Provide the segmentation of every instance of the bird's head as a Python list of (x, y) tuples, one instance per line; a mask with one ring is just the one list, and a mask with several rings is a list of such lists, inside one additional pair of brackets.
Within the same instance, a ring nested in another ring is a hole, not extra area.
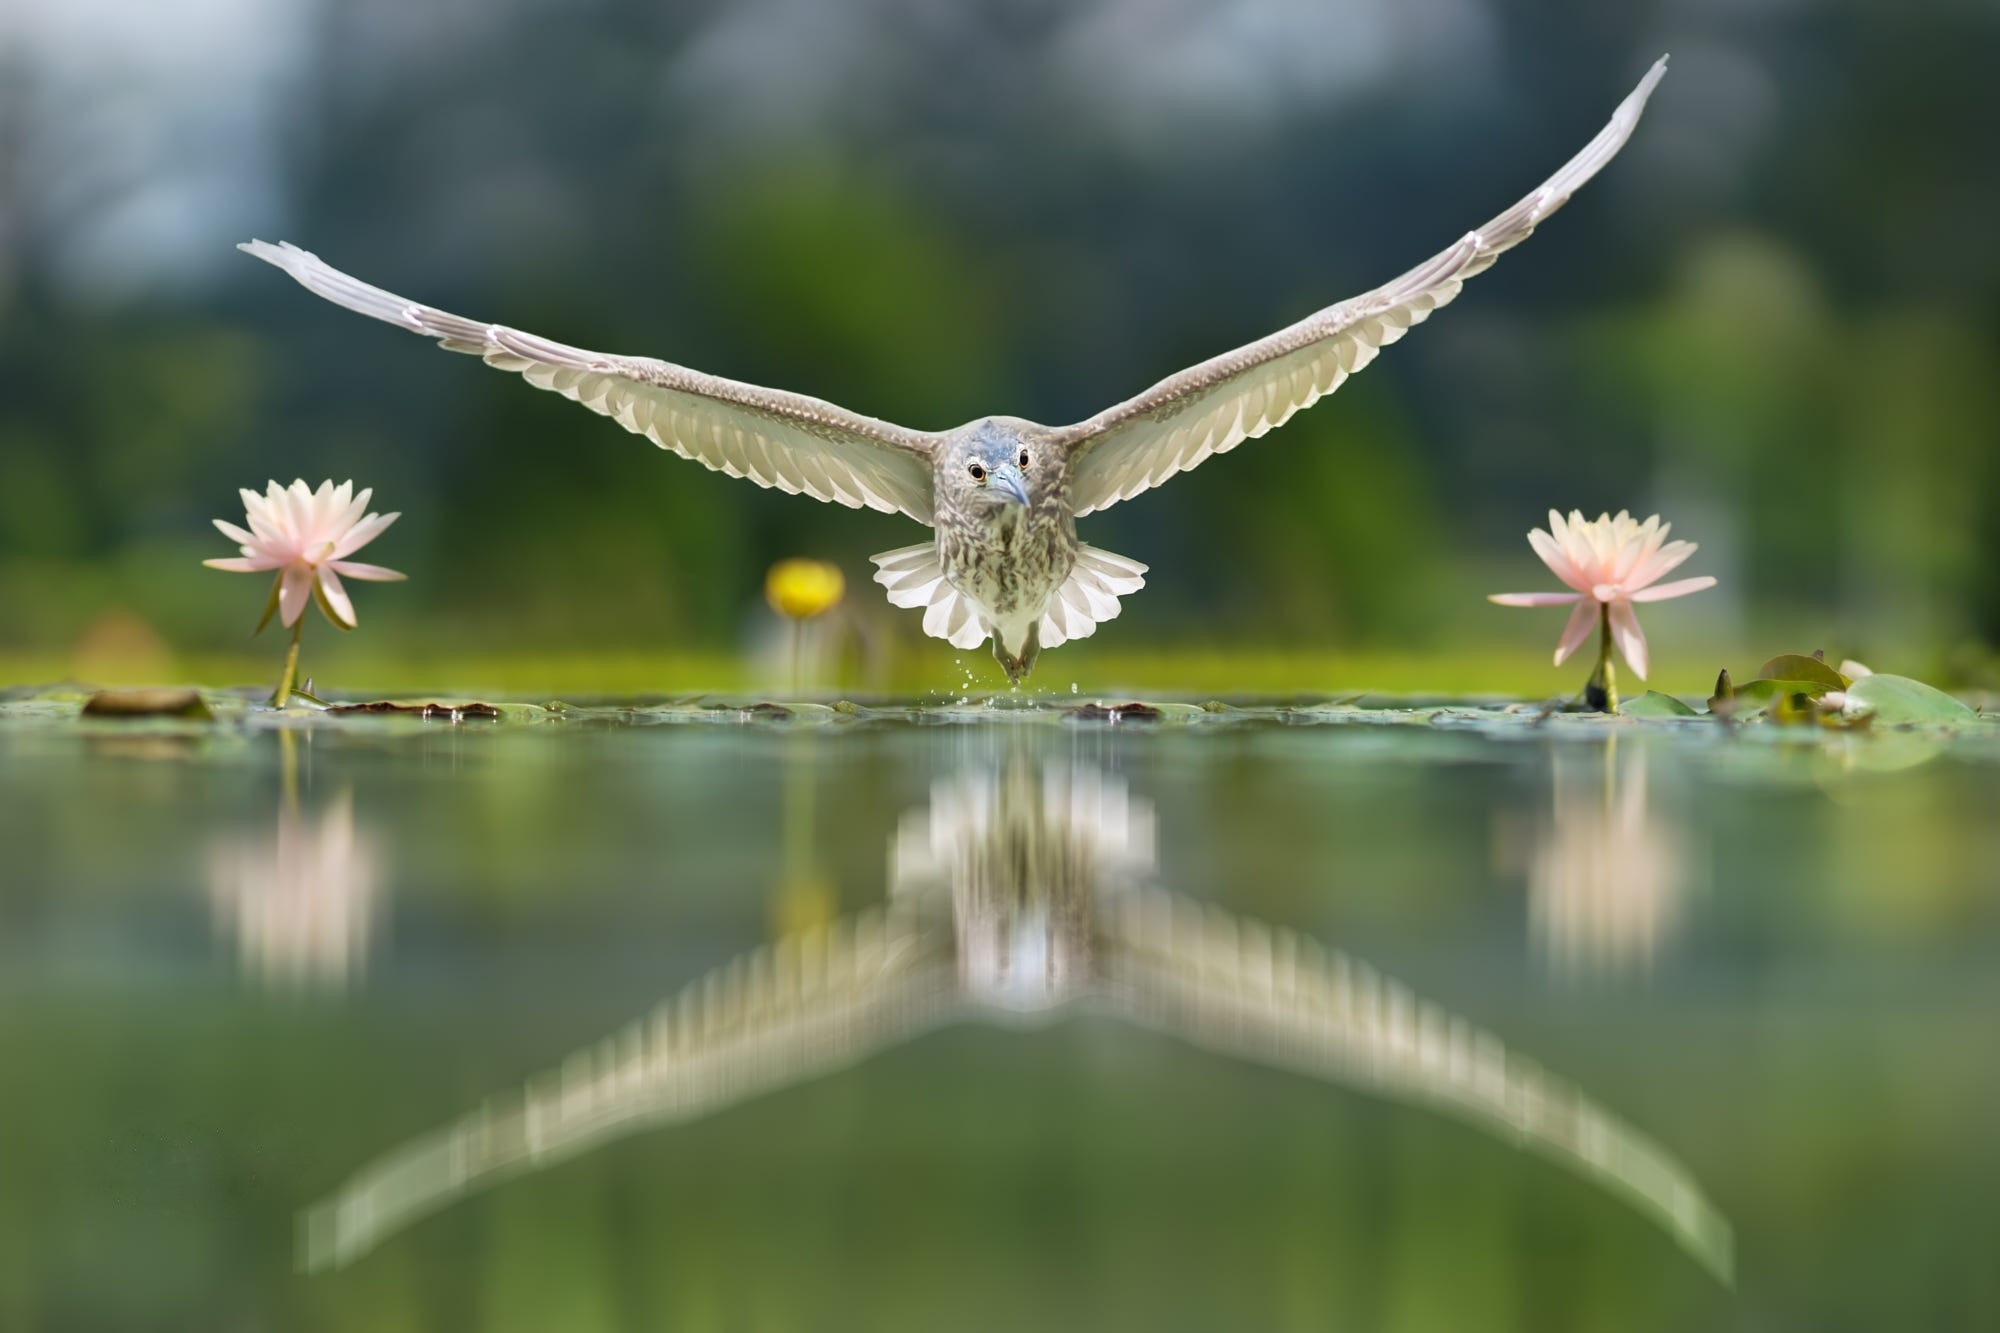
[(980, 422), (952, 441), (937, 482), (961, 507), (974, 512), (1002, 514), (1011, 509), (1030, 507), (1043, 494), (1055, 460), (1028, 433), (998, 419)]

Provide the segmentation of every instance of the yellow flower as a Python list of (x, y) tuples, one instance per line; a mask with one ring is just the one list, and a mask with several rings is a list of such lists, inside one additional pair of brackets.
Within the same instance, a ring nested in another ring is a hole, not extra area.
[(768, 571), (765, 588), (766, 600), (774, 610), (789, 619), (800, 620), (816, 617), (838, 605), (844, 595), (845, 585), (841, 571), (831, 563), (802, 558), (792, 558), (778, 562)]

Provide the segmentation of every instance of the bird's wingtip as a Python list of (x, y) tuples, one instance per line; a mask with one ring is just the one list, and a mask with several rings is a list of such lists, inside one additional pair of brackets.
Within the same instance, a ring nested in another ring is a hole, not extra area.
[(287, 257), (306, 253), (290, 242), (272, 243), (256, 238), (238, 243), (235, 248), (254, 257), (282, 266)]

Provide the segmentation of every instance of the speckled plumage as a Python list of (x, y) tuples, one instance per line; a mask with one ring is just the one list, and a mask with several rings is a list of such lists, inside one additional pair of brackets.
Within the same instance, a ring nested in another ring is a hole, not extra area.
[[(947, 581), (976, 604), (991, 628), (994, 655), (1014, 681), (1028, 674), (1040, 649), (1038, 626), (1050, 600), (1075, 567), (1078, 544), (1067, 497), (1065, 458), (1046, 428), (1015, 418), (991, 418), (950, 433), (940, 448), (934, 522), (939, 562)], [(1010, 469), (1022, 476), (1025, 503), (995, 490), (994, 478), (1007, 476)], [(984, 483), (971, 476), (975, 464), (988, 473)]]
[(1120, 611), (1119, 599), (1143, 586), (1146, 566), (1078, 542), (1074, 519), (1140, 493), (1272, 429), (1334, 389), (1458, 293), (1462, 285), (1531, 233), (1620, 151), (1665, 70), (1664, 58), (1651, 69), (1596, 137), (1534, 192), (1435, 256), (1371, 292), (1318, 311), (1272, 335), (1169, 376), (1137, 396), (1073, 426), (1051, 428), (1013, 417), (988, 417), (947, 432), (917, 432), (813, 398), (710, 376), (663, 360), (597, 353), (424, 306), (361, 282), (291, 245), (253, 241), (240, 248), (283, 269), (308, 289), (342, 306), (428, 337), (571, 398), (665, 448), (728, 475), (834, 503), (901, 513), (935, 530), (930, 541), (872, 557), (891, 603), (924, 611), (924, 631), (966, 649), (993, 638), (995, 655), (1014, 682), (1028, 674), (1040, 650), (1089, 633)]

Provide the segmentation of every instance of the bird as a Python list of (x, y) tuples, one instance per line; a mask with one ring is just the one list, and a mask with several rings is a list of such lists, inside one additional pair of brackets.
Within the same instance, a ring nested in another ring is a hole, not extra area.
[(759, 485), (847, 506), (901, 514), (933, 530), (927, 540), (870, 557), (891, 604), (923, 611), (923, 631), (968, 651), (991, 639), (993, 654), (1014, 687), (1030, 674), (1041, 651), (1090, 635), (1144, 585), (1147, 565), (1078, 540), (1075, 520), (1127, 500), (1273, 429), (1329, 393), (1458, 294), (1462, 285), (1528, 236), (1612, 159), (1629, 139), (1668, 62), (1661, 57), (1588, 144), (1534, 191), (1445, 249), (1374, 290), (1318, 310), (1261, 339), (1200, 362), (1079, 423), (1053, 428), (1015, 416), (991, 415), (942, 432), (914, 430), (804, 395), (709, 375), (660, 359), (600, 353), (442, 311), (364, 283), (292, 244), (252, 240), (237, 247), (282, 269), (308, 290), (345, 308), (404, 328), (574, 400), (673, 453)]

